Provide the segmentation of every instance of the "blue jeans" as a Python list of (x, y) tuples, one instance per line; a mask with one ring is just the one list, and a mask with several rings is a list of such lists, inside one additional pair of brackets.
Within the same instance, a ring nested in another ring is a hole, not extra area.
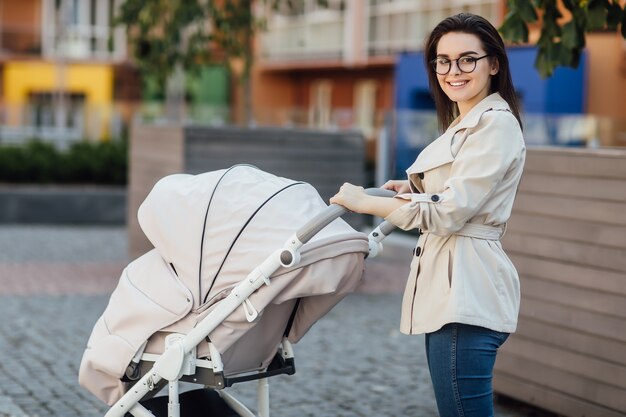
[(495, 331), (481, 327), (456, 323), (451, 323), (432, 333), (426, 334), (425, 339), (427, 359), (440, 417), (488, 417), (493, 416), (493, 399), (492, 376), (498, 348), (505, 342), (509, 334)]

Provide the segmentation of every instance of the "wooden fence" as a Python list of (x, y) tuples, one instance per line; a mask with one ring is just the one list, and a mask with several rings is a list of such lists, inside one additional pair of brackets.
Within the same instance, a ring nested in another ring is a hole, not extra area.
[[(332, 196), (344, 181), (360, 184), (366, 183), (364, 138), (358, 132), (328, 132), (294, 129), (266, 128), (245, 129), (234, 127), (222, 127), (218, 128), (194, 126), (183, 127), (135, 124), (131, 130), (128, 219), (129, 243), (129, 254), (132, 259), (152, 248), (141, 230), (137, 220), (137, 210), (153, 186), (160, 178), (173, 173), (187, 173), (194, 174), (227, 168), (233, 165), (244, 163), (251, 164), (273, 174), (312, 184), (326, 201)], [(355, 225), (364, 220), (353, 215), (346, 218)]]
[(498, 392), (566, 416), (626, 416), (626, 150), (599, 150), (546, 148), (528, 150), (525, 172), (503, 245), (520, 273), (522, 298), (518, 330), (504, 345), (498, 357), (494, 379), (494, 389)]

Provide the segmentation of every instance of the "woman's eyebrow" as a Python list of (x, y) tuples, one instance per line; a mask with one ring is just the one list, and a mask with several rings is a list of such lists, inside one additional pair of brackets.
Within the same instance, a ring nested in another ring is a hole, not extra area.
[[(478, 55), (478, 52), (472, 51), (467, 51), (460, 53), (459, 56), (460, 57), (473, 54)], [(447, 54), (437, 54), (437, 57), (448, 58), (449, 58), (449, 55)]]

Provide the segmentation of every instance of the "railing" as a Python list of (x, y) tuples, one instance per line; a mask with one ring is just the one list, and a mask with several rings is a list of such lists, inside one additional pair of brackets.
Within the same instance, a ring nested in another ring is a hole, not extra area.
[[(45, 56), (52, 57), (60, 57), (78, 59), (115, 60), (121, 60), (125, 58), (126, 52), (125, 37), (124, 33), (120, 33), (118, 29), (112, 29), (107, 26), (73, 25), (64, 27), (62, 33), (44, 37), (42, 51)], [(110, 39), (115, 40), (110, 44)]]
[[(23, 55), (44, 56), (48, 58), (58, 58), (104, 60), (123, 60), (126, 56), (125, 34), (119, 30), (104, 26), (71, 25), (64, 27), (62, 34), (54, 34), (44, 35), (37, 29), (29, 27), (0, 28), (0, 55)], [(115, 41), (110, 42), (111, 38)]]

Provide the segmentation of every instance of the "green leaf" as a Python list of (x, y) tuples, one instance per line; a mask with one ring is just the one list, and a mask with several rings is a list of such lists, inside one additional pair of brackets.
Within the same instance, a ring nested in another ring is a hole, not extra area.
[(606, 0), (589, 0), (587, 7), (587, 12), (586, 27), (587, 31), (599, 30), (604, 28), (607, 20), (607, 5)]
[(561, 36), (562, 31), (558, 21), (562, 16), (557, 7), (555, 0), (545, 0), (544, 4), (545, 6), (542, 25), (541, 34), (541, 38), (546, 38), (551, 41), (556, 38)]
[(578, 66), (580, 54), (577, 49), (572, 49), (568, 48), (562, 45), (558, 49), (558, 54), (556, 64), (559, 66), (566, 66), (574, 68)]
[(615, 31), (620, 23), (622, 16), (622, 9), (617, 1), (613, 1), (608, 5), (607, 18), (607, 29), (612, 30), (610, 31)]
[(517, 13), (511, 11), (507, 15), (504, 22), (499, 30), (503, 37), (508, 40), (516, 43), (523, 42), (528, 42), (528, 29), (526, 24)]
[[(562, 27), (562, 35), (561, 39), (563, 44), (566, 48), (572, 49), (577, 48), (584, 46), (584, 35), (574, 19), (572, 19)], [(581, 33), (583, 41), (581, 43)]]
[(515, 7), (520, 17), (524, 22), (529, 23), (533, 23), (537, 21), (537, 14), (534, 6), (530, 0), (515, 0)]
[(572, 0), (563, 0), (563, 3), (566, 8), (572, 12), (573, 12), (578, 8), (578, 4), (576, 3)]
[(535, 67), (539, 73), (542, 78), (546, 78), (551, 76), (555, 68), (554, 64), (550, 58), (547, 54), (547, 49), (540, 47), (537, 52), (535, 63)]

